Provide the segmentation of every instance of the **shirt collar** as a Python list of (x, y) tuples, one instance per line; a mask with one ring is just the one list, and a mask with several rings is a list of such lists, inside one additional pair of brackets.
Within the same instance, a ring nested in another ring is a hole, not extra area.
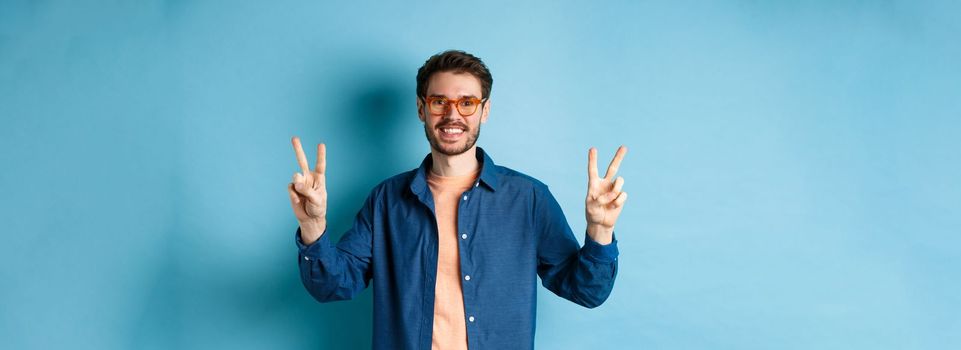
[[(481, 168), (480, 174), (477, 181), (476, 186), (483, 184), (492, 191), (495, 191), (498, 184), (497, 175), (497, 167), (489, 156), (481, 147), (477, 147), (475, 155)], [(432, 155), (428, 153), (417, 170), (414, 177), (411, 182), (410, 187), (411, 191), (416, 194), (422, 193), (427, 187), (427, 177), (432, 165)]]

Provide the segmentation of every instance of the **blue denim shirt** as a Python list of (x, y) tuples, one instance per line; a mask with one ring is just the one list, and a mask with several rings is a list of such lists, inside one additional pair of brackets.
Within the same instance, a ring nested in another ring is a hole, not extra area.
[[(475, 185), (461, 195), (457, 220), (460, 264), (462, 274), (471, 278), (461, 279), (469, 349), (532, 349), (534, 341), (537, 275), (545, 287), (559, 296), (589, 308), (597, 307), (610, 295), (617, 272), (617, 241), (602, 246), (588, 236), (580, 247), (559, 205), (544, 183), (506, 167), (497, 166), (480, 147), (475, 155), (481, 163), (481, 172)], [(438, 242), (433, 197), (426, 181), (432, 162), (429, 154), (418, 168), (392, 177), (377, 185), (370, 193), (353, 224), (336, 245), (332, 245), (326, 233), (309, 246), (302, 243), (298, 229), (294, 240), (299, 248), (298, 261), (302, 282), (311, 295), (320, 302), (351, 299), (373, 282), (373, 327), (372, 344), (374, 349), (430, 349), (431, 345)]]

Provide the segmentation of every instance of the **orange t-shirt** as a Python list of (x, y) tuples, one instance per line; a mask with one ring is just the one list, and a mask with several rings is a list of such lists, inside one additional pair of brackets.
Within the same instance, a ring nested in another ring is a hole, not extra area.
[(479, 171), (469, 175), (446, 177), (430, 173), (427, 180), (434, 199), (435, 214), (438, 226), (438, 255), (434, 307), (432, 341), (432, 349), (467, 349), (467, 339), (460, 264), (459, 259), (459, 236), (457, 230), (457, 211), (461, 195), (473, 185), (479, 175)]

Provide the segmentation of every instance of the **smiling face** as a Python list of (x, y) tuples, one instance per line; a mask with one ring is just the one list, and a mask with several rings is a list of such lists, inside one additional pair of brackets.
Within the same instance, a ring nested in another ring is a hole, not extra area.
[[(479, 135), (481, 124), (486, 122), (489, 113), (490, 101), (486, 102), (471, 115), (461, 115), (455, 106), (450, 106), (440, 115), (432, 114), (422, 98), (418, 98), (417, 101), (419, 118), (424, 124), (426, 136), (433, 150), (445, 155), (452, 156), (462, 154), (473, 148)], [(467, 97), (483, 98), (480, 80), (468, 73), (438, 72), (431, 76), (427, 86), (426, 97), (446, 97), (449, 101)]]

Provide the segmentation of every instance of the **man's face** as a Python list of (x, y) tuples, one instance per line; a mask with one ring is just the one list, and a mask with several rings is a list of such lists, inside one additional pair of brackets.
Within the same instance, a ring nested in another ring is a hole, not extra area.
[[(431, 112), (422, 99), (418, 98), (417, 102), (419, 119), (424, 122), (425, 132), (432, 149), (449, 156), (458, 155), (470, 150), (475, 144), (480, 132), (480, 124), (485, 123), (487, 119), (490, 105), (489, 101), (476, 109), (472, 115), (461, 115), (456, 106), (449, 106), (443, 114), (436, 115)], [(480, 82), (477, 78), (468, 73), (439, 72), (432, 75), (428, 80), (426, 97), (446, 97), (449, 101), (467, 97), (483, 98)]]

